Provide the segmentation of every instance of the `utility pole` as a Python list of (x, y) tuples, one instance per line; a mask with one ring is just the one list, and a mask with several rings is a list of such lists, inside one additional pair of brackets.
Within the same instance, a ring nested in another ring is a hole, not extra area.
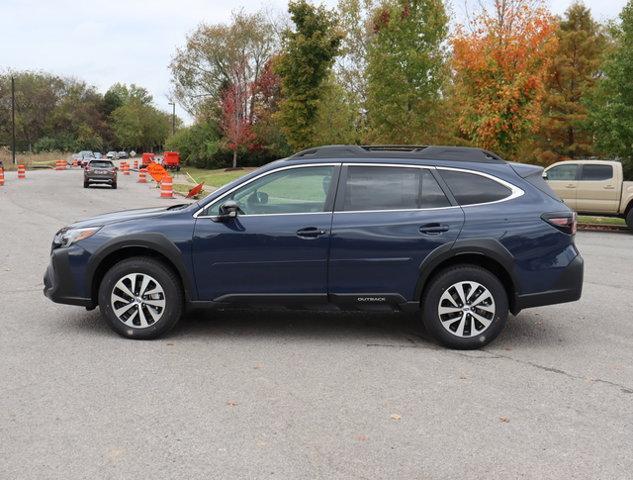
[(13, 76), (11, 78), (12, 104), (12, 158), (13, 164), (16, 164), (16, 150), (15, 127), (15, 80)]
[(175, 133), (175, 102), (169, 102), (168, 104), (172, 106), (172, 135), (176, 134)]

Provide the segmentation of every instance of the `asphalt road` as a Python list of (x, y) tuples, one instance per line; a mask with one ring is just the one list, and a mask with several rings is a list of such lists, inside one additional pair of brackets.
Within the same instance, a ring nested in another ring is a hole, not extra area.
[(148, 342), (123, 340), (101, 322), (98, 312), (50, 303), (40, 292), (51, 239), (56, 230), (74, 220), (107, 211), (178, 201), (159, 199), (159, 191), (122, 176), (118, 190), (82, 189), (80, 172), (28, 172), (28, 179), (19, 183), (11, 172), (0, 192), (0, 479), (177, 479), (314, 479), (318, 478), (399, 479), (631, 479), (633, 472), (633, 234), (579, 233), (576, 241), (587, 262), (584, 298), (577, 303), (525, 311), (510, 320), (502, 336), (482, 351), (451, 352), (431, 342), (413, 315), (232, 312), (207, 312), (188, 316), (166, 339)]

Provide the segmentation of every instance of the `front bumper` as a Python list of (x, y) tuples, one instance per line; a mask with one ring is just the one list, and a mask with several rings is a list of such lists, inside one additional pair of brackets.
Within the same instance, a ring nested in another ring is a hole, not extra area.
[(45, 273), (43, 281), (44, 285), (43, 291), (45, 296), (56, 303), (80, 306), (91, 308), (95, 306), (91, 298), (86, 298), (77, 295), (76, 289), (71, 271), (67, 249), (52, 250), (50, 263)]
[(523, 295), (517, 295), (512, 309), (514, 314), (518, 313), (521, 309), (572, 302), (579, 300), (582, 294), (584, 271), (584, 261), (579, 253), (561, 273), (552, 289), (541, 292)]

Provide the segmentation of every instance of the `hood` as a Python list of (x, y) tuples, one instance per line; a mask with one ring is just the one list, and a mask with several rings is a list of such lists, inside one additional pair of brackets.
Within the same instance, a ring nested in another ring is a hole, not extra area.
[(161, 207), (138, 209), (129, 210), (99, 215), (88, 219), (75, 222), (69, 228), (84, 228), (88, 227), (109, 225), (125, 221), (164, 216), (174, 211), (177, 211), (189, 205), (187, 204), (181, 204), (177, 205), (172, 205), (168, 207)]

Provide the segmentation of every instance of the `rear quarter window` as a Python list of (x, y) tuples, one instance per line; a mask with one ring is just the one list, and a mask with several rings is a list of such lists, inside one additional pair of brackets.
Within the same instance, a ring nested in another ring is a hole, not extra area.
[(464, 172), (440, 169), (440, 173), (446, 182), (458, 203), (461, 205), (470, 205), (494, 202), (502, 200), (512, 195), (512, 190), (504, 185), (492, 179), (473, 173)]

